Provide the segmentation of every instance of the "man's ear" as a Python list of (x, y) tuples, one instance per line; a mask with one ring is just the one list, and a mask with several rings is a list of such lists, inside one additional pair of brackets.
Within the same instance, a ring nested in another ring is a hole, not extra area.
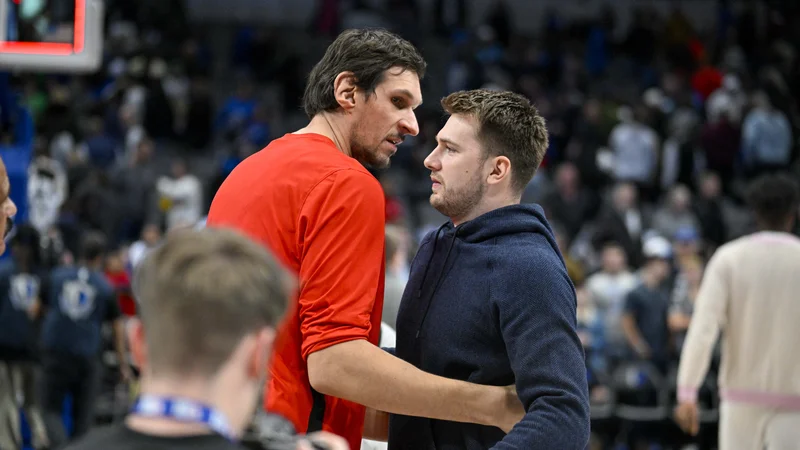
[(143, 324), (138, 318), (130, 318), (126, 324), (126, 332), (134, 365), (142, 372), (146, 371), (148, 356)]
[(503, 182), (504, 179), (510, 182), (512, 173), (511, 172), (511, 161), (505, 156), (498, 156), (493, 158), (489, 158), (487, 161), (488, 166), (487, 170), (489, 173), (487, 179), (487, 184), (497, 184)]
[(253, 378), (262, 379), (268, 368), (270, 359), (272, 355), (276, 331), (271, 328), (264, 328), (255, 335), (255, 343), (248, 367), (248, 372)]
[(334, 81), (334, 94), (338, 104), (342, 108), (347, 112), (356, 106), (356, 94), (357, 90), (356, 81), (357, 81), (353, 72), (345, 71), (338, 74)]

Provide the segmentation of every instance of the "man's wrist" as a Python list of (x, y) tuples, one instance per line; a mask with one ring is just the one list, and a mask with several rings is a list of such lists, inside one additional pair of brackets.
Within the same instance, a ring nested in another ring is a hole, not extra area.
[(502, 410), (506, 395), (505, 391), (502, 387), (496, 386), (480, 385), (467, 383), (468, 390), (465, 394), (465, 398), (469, 400), (467, 407), (469, 412), (472, 416), (470, 422), (483, 425), (492, 426), (496, 425), (501, 418)]
[(693, 404), (697, 403), (698, 393), (698, 389), (693, 387), (685, 386), (679, 386), (677, 393), (677, 399), (679, 403), (684, 404)]

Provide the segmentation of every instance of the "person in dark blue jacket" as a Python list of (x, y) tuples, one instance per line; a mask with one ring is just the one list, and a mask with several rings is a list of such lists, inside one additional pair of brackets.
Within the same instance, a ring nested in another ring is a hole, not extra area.
[(495, 427), (395, 415), (390, 417), (389, 450), (476, 450), (480, 449), (583, 450), (588, 443), (590, 430), (588, 390), (584, 353), (576, 329), (576, 295), (555, 239), (541, 207), (531, 204), (519, 204), (522, 191), (533, 177), (549, 144), (544, 120), (526, 98), (513, 93), (477, 90), (453, 93), (441, 101), (450, 118), (437, 137), (437, 146), (425, 160), (433, 182), (430, 203), (451, 220), (423, 240), (414, 261), (398, 314), (396, 355), (425, 371), (445, 377), (490, 385), (514, 385), (527, 414), (508, 434)]
[[(36, 229), (29, 225), (19, 226), (10, 242), (11, 256), (0, 263), (0, 448), (22, 448), (19, 408), (23, 406), (32, 430), (35, 448), (44, 448), (49, 445), (42, 417), (37, 404), (35, 366), (37, 358), (38, 321), (41, 309), (41, 298), (45, 291), (42, 281), (44, 277), (41, 269), (39, 255), (40, 237)], [(20, 391), (24, 394), (22, 405), (18, 400), (17, 395)]]
[(114, 289), (105, 278), (102, 269), (106, 253), (106, 242), (104, 236), (97, 232), (88, 232), (83, 240), (77, 265), (57, 268), (50, 275), (47, 299), (45, 303), (46, 310), (42, 326), (43, 376), (44, 380), (43, 401), (44, 417), (52, 447), (57, 448), (68, 441), (61, 417), (65, 399), (69, 394), (72, 399), (73, 439), (86, 433), (93, 422), (93, 409), (101, 378), (102, 326), (105, 322), (113, 323), (114, 342), (124, 381), (130, 377), (130, 370), (125, 352), (124, 329)]

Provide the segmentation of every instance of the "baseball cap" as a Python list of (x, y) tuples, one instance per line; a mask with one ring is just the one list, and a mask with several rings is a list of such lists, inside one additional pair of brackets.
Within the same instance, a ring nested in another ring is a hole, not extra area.
[(662, 236), (654, 236), (645, 240), (643, 247), (643, 253), (646, 258), (651, 259), (669, 259), (672, 255), (672, 248), (670, 242)]
[(674, 240), (678, 242), (685, 243), (697, 241), (700, 237), (698, 231), (694, 227), (688, 226), (682, 226), (676, 231), (674, 236)]

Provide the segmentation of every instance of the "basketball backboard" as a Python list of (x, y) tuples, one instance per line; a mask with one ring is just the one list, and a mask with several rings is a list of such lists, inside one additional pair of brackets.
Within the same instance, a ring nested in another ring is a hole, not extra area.
[(104, 9), (102, 0), (0, 0), (0, 69), (25, 72), (55, 72), (60, 73), (91, 72), (96, 70), (102, 62), (103, 24)]

